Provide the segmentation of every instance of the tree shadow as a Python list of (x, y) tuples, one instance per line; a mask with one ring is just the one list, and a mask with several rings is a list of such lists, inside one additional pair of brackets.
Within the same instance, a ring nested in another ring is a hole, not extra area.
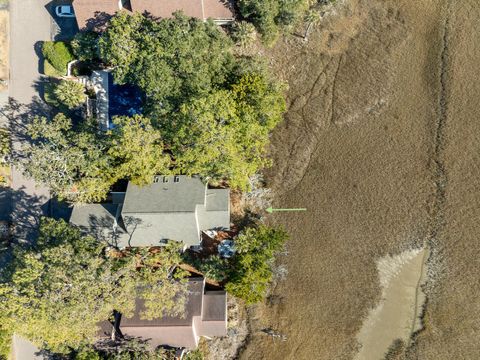
[(32, 123), (33, 119), (38, 116), (50, 118), (51, 116), (51, 108), (43, 102), (39, 97), (35, 97), (30, 104), (23, 104), (12, 98), (9, 98), (8, 104), (0, 108), (0, 114), (4, 115), (8, 120), (9, 124), (8, 128), (11, 136), (12, 145), (11, 162), (17, 162), (24, 158), (23, 147), (26, 145), (34, 143), (27, 131), (28, 129), (28, 125)]
[[(98, 240), (107, 244), (112, 247), (117, 248), (124, 247), (126, 243), (128, 247), (131, 246), (131, 240), (138, 226), (142, 225), (142, 220), (134, 217), (127, 217), (127, 219), (123, 219), (121, 215), (116, 213), (111, 216), (100, 216), (93, 214), (89, 215), (88, 220), (88, 225), (76, 225), (84, 234), (92, 236)], [(69, 221), (72, 209), (70, 208), (70, 213), (67, 218), (63, 217), (67, 221)], [(98, 204), (101, 205), (108, 205), (106, 204)], [(65, 215), (67, 212), (63, 211)]]
[(8, 219), (12, 225), (13, 235), (11, 242), (11, 244), (23, 245), (30, 245), (34, 243), (37, 237), (40, 221), (40, 217), (50, 213), (50, 204), (49, 199), (45, 196), (39, 196), (30, 194), (25, 191), (26, 188), (23, 186), (18, 189), (12, 189), (10, 188), (5, 190), (5, 200), (9, 201), (10, 205)]
[(97, 32), (103, 32), (106, 28), (110, 19), (115, 15), (113, 14), (109, 14), (105, 12), (97, 11), (94, 13), (94, 17), (87, 20), (85, 25), (85, 29), (91, 30)]

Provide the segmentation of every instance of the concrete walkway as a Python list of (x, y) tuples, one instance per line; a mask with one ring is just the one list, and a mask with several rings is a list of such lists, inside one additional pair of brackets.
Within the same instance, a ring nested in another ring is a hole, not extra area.
[[(42, 42), (50, 40), (51, 19), (46, 7), (50, 0), (10, 0), (10, 69), (9, 90), (10, 102), (8, 106), (8, 111), (14, 151), (18, 151), (24, 143), (24, 134), (25, 126), (32, 116), (46, 114), (48, 111), (39, 96), (38, 91), (40, 89), (42, 64), (39, 57)], [(11, 219), (15, 225), (17, 237), (21, 240), (31, 240), (35, 232), (39, 217), (46, 213), (49, 194), (47, 189), (24, 177), (20, 170), (13, 168), (12, 173), (13, 182), (10, 196), (12, 207)]]

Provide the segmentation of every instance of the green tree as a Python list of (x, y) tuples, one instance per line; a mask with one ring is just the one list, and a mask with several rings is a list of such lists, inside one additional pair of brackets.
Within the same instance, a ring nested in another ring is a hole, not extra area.
[(118, 117), (113, 120), (114, 127), (109, 134), (109, 140), (110, 144), (108, 153), (116, 164), (117, 178), (127, 178), (137, 185), (143, 185), (151, 183), (155, 174), (165, 174), (169, 173), (170, 158), (164, 154), (164, 148), (161, 139), (160, 133), (153, 128), (149, 119), (136, 115), (132, 117)]
[(70, 109), (77, 107), (85, 102), (86, 98), (84, 85), (78, 82), (74, 81), (67, 80), (63, 80), (55, 87), (54, 94), (57, 100), (62, 104), (66, 106)]
[(176, 120), (163, 127), (165, 133), (171, 136), (166, 138), (171, 142), (177, 168), (188, 175), (199, 174), (216, 182), (227, 179), (232, 188), (248, 189), (249, 183), (249, 178), (263, 167), (269, 164), (266, 154), (266, 148), (269, 142), (269, 133), (281, 120), (286, 105), (280, 87), (267, 79), (265, 75), (248, 73), (240, 76), (238, 80), (229, 91), (225, 90), (218, 91), (202, 98), (193, 100), (190, 104), (184, 104), (176, 115)]
[(62, 114), (58, 114), (50, 121), (43, 117), (36, 117), (28, 127), (28, 134), (36, 141), (25, 148), (25, 158), (22, 163), (26, 175), (41, 183), (48, 185), (51, 191), (60, 198), (73, 202), (85, 202), (100, 201), (105, 198), (109, 188), (113, 182), (111, 160), (106, 152), (107, 146), (105, 139), (99, 136), (95, 132), (85, 129), (78, 131), (73, 129), (71, 120)]
[(34, 248), (16, 250), (15, 257), (7, 274), (0, 279), (0, 305), (2, 309), (1, 326), (11, 334), (15, 332), (54, 352), (69, 352), (70, 348), (76, 349), (94, 342), (98, 322), (107, 320), (116, 309), (129, 318), (133, 313), (137, 297), (145, 300), (145, 309), (141, 316), (148, 318), (160, 317), (166, 314), (177, 314), (182, 311), (185, 303), (186, 285), (183, 279), (184, 272), (175, 272), (172, 277), (172, 270), (180, 262), (179, 244), (171, 244), (155, 254), (149, 253), (146, 249), (133, 252), (122, 258), (110, 257), (107, 249), (107, 245), (90, 236), (83, 236), (79, 230), (63, 221), (44, 218), (41, 221), (38, 241)]
[(99, 58), (99, 53), (98, 44), (99, 34), (95, 32), (91, 31), (82, 31), (77, 33), (71, 43), (71, 46), (74, 54), (77, 59), (83, 61), (90, 61), (95, 60)]
[(253, 23), (257, 28), (261, 34), (264, 41), (268, 44), (272, 44), (278, 36), (280, 31), (287, 29), (294, 25), (298, 19), (300, 19), (308, 7), (309, 0), (292, 0), (288, 1), (282, 0), (238, 0), (237, 5), (242, 16)]
[(139, 295), (144, 301), (145, 309), (140, 312), (140, 318), (151, 320), (163, 316), (177, 316), (182, 314), (184, 310), (187, 291), (186, 280), (187, 272), (178, 268), (173, 271), (182, 261), (181, 253), (183, 244), (175, 242), (170, 242), (159, 251), (152, 252), (147, 248), (137, 248), (132, 250), (132, 254), (128, 259), (129, 264), (134, 260), (137, 267), (137, 272), (134, 279), (135, 281), (130, 285), (134, 287)]
[(237, 297), (244, 299), (247, 304), (254, 303), (260, 301), (265, 297), (268, 286), (272, 278), (272, 265), (274, 260), (275, 254), (281, 250), (288, 237), (287, 233), (282, 230), (261, 225), (257, 227), (248, 228), (236, 238), (235, 245), (237, 252), (233, 260), (232, 269), (229, 274), (228, 281), (225, 288), (228, 292)]
[(172, 19), (152, 20), (138, 13), (132, 15), (122, 12), (114, 17), (99, 41), (101, 59), (114, 67), (113, 73), (115, 81), (121, 84), (126, 82), (138, 85), (146, 94), (149, 108), (154, 109), (157, 115), (165, 114), (176, 108), (187, 99), (203, 96), (224, 83), (233, 59), (231, 52), (231, 40), (212, 22), (189, 18), (178, 13)]
[(193, 264), (206, 278), (219, 282), (223, 281), (226, 278), (229, 265), (228, 260), (223, 258), (218, 255), (213, 255), (209, 257), (198, 261)]

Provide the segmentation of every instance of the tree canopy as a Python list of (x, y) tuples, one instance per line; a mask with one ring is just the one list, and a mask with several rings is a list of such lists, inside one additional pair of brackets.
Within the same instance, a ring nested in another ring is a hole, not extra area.
[(171, 270), (181, 261), (179, 244), (171, 243), (157, 253), (152, 253), (145, 249), (138, 249), (120, 258), (110, 256), (105, 244), (90, 236), (81, 235), (80, 231), (62, 220), (58, 221), (48, 218), (42, 218), (38, 241), (34, 248), (16, 250), (14, 259), (9, 269), (0, 279), (0, 305), (2, 309), (0, 320), (0, 334), (6, 339), (14, 332), (29, 339), (38, 345), (55, 352), (67, 352), (93, 342), (99, 322), (109, 319), (115, 309), (127, 317), (131, 316), (135, 308), (135, 301), (137, 297), (145, 300), (145, 311), (139, 315), (143, 318), (150, 319), (168, 314), (175, 315), (183, 311), (185, 303), (186, 285), (183, 271), (176, 271), (171, 276)]
[(283, 247), (285, 242), (288, 238), (287, 233), (282, 230), (261, 225), (257, 227), (246, 228), (244, 232), (237, 237), (235, 241), (235, 246), (237, 251), (231, 268), (229, 272), (228, 281), (225, 287), (226, 290), (233, 295), (243, 299), (248, 304), (254, 303), (260, 301), (265, 297), (268, 286), (272, 278), (272, 266), (275, 254), (279, 252)]
[(94, 40), (95, 34), (83, 35), (77, 39), (76, 51), (87, 44), (98, 48), (101, 61), (111, 66), (115, 83), (136, 85), (143, 91), (146, 99), (143, 116), (121, 117), (113, 120), (113, 129), (103, 134), (84, 126), (74, 127), (65, 116), (59, 115), (50, 122), (45, 119), (36, 119), (30, 127), (30, 133), (37, 142), (27, 150), (26, 173), (38, 181), (47, 184), (58, 197), (74, 202), (102, 201), (113, 183), (123, 178), (140, 185), (151, 183), (155, 174), (173, 172), (179, 174), (198, 175), (213, 183), (227, 181), (231, 188), (248, 189), (249, 178), (270, 163), (266, 155), (270, 133), (281, 120), (286, 107), (283, 95), (284, 85), (273, 80), (266, 65), (255, 59), (234, 56), (232, 52), (233, 41), (212, 22), (205, 22), (179, 14), (170, 19), (155, 20), (137, 13), (133, 15), (120, 11), (110, 22), (106, 30), (98, 40)]
[(131, 15), (125, 12), (119, 12), (110, 22), (107, 29), (99, 40), (100, 57), (105, 63), (114, 67), (113, 73), (115, 81), (120, 84), (129, 83), (138, 85), (146, 94), (150, 106), (155, 107), (158, 112), (165, 114), (173, 109), (177, 109), (185, 100), (206, 95), (213, 89), (223, 86), (234, 60), (231, 51), (231, 41), (212, 21), (205, 22), (176, 13), (174, 18), (155, 21), (138, 13)]
[(309, 4), (309, 0), (292, 0), (288, 1), (282, 0), (238, 0), (237, 5), (242, 16), (252, 22), (257, 28), (262, 36), (263, 40), (268, 44), (273, 43), (277, 38), (280, 32), (284, 29), (294, 25), (296, 21), (302, 17), (307, 9)]
[(27, 175), (42, 183), (48, 185), (52, 192), (60, 198), (75, 202), (87, 202), (100, 201), (104, 199), (112, 182), (112, 173), (111, 159), (105, 154), (107, 147), (106, 141), (85, 127), (79, 130), (73, 128), (72, 121), (63, 114), (58, 114), (51, 121), (43, 117), (36, 117), (28, 127), (28, 133), (35, 142), (27, 146), (23, 166)]
[(26, 175), (48, 186), (53, 193), (61, 199), (76, 203), (98, 202), (105, 199), (111, 186), (119, 179), (128, 179), (139, 185), (150, 183), (154, 175), (160, 173), (168, 173), (171, 159), (164, 153), (160, 133), (152, 127), (148, 119), (140, 116), (129, 117), (119, 117), (114, 120), (115, 127), (106, 134), (99, 132), (93, 120), (86, 121), (79, 126), (73, 126), (72, 121), (63, 114), (58, 114), (51, 120), (41, 117), (36, 117), (27, 129), (34, 142), (26, 147), (22, 164)]
[(117, 178), (128, 178), (134, 183), (138, 185), (150, 184), (155, 174), (169, 174), (170, 158), (164, 152), (164, 148), (160, 133), (153, 128), (149, 119), (138, 115), (131, 117), (118, 117), (113, 120), (114, 125), (113, 130), (109, 131), (110, 142), (108, 153), (112, 158), (115, 164)]

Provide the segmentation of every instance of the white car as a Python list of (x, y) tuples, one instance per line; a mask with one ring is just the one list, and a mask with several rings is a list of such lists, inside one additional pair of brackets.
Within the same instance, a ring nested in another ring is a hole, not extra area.
[(55, 11), (57, 16), (60, 17), (75, 17), (73, 6), (69, 5), (63, 5), (59, 6), (56, 6)]

